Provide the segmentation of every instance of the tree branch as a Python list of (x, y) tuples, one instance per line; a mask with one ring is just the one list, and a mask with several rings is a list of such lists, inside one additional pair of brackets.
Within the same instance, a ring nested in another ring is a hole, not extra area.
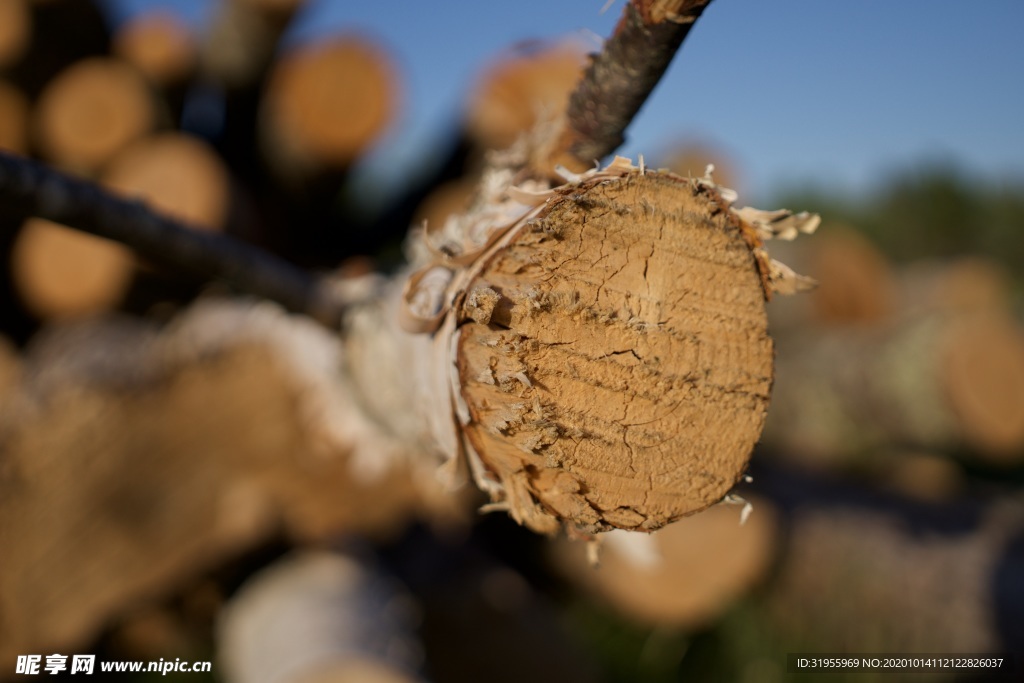
[(127, 245), (144, 258), (182, 273), (206, 279), (223, 279), (245, 292), (276, 301), (292, 311), (305, 314), (332, 328), (337, 328), (341, 318), (343, 304), (324, 281), (258, 248), (223, 235), (193, 229), (156, 212), (141, 202), (116, 197), (93, 183), (74, 178), (27, 159), (0, 152), (0, 206), (25, 214), (46, 219)]
[(624, 142), (624, 131), (655, 87), (693, 25), (711, 0), (630, 0), (614, 32), (605, 43), (601, 52), (592, 56), (591, 63), (571, 96), (563, 129), (550, 159), (582, 170), (612, 152)]

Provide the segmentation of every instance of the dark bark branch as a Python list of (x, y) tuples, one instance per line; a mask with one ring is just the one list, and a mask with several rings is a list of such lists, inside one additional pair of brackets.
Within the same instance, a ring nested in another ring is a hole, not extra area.
[(339, 325), (343, 306), (324, 281), (260, 249), (223, 235), (195, 230), (156, 212), (141, 202), (119, 198), (90, 182), (74, 178), (27, 159), (0, 152), (0, 204), (4, 209), (46, 219), (127, 245), (146, 259), (179, 272), (207, 279), (223, 279), (244, 292), (276, 301), (292, 311), (305, 314), (333, 328)]
[(552, 157), (555, 161), (577, 161), (576, 166), (589, 166), (612, 152), (623, 143), (625, 130), (658, 82), (693, 25), (711, 0), (630, 0), (611, 38), (607, 40), (601, 52), (593, 56), (591, 63), (571, 97), (566, 116), (565, 126)]

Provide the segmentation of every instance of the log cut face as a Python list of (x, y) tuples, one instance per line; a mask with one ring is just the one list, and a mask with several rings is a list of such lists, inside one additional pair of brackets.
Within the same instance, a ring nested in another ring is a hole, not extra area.
[(585, 534), (615, 528), (650, 531), (720, 501), (739, 480), (764, 424), (773, 374), (773, 349), (765, 314), (766, 289), (755, 247), (760, 247), (711, 185), (667, 174), (634, 172), (616, 178), (598, 177), (560, 188), (539, 213), (491, 256), (468, 284), (458, 312), (457, 367), (469, 419), (464, 432), (493, 486), (517, 520), (538, 531), (555, 531), (561, 519)]

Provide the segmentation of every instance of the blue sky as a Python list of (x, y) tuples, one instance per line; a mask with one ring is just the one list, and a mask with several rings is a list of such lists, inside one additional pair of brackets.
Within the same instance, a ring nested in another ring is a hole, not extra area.
[[(754, 199), (809, 182), (855, 190), (868, 189), (888, 172), (935, 161), (952, 162), (988, 180), (1024, 177), (1024, 1), (984, 0), (973, 4), (946, 0), (776, 0), (714, 0), (692, 32), (669, 72), (629, 131), (624, 153), (656, 159), (676, 139), (705, 139), (726, 152), (740, 168), (741, 189)], [(381, 41), (395, 55), (404, 80), (404, 110), (394, 129), (367, 165), (373, 175), (426, 154), (456, 118), (467, 89), (486, 62), (503, 48), (523, 40), (609, 34), (623, 7), (620, 0), (601, 15), (604, 0), (517, 0), (513, 2), (444, 2), (311, 0), (289, 39), (299, 42), (334, 30), (361, 30)], [(199, 22), (211, 0), (108, 0), (125, 11), (151, 4), (172, 5)]]

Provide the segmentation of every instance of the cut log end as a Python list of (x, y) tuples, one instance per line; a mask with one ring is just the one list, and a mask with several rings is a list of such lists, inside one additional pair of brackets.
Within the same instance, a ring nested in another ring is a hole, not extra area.
[(708, 188), (669, 174), (632, 174), (616, 180), (586, 183), (550, 200), (547, 209), (486, 264), (470, 288), (484, 285), (500, 295), (489, 316), (474, 315), (470, 296), (461, 314), (458, 361), (463, 396), (471, 418), (467, 431), (470, 442), (501, 489), (515, 519), (537, 531), (552, 532), (564, 521), (586, 534), (616, 528), (650, 531), (719, 502), (740, 479), (764, 422), (772, 379), (772, 346), (765, 315), (765, 293), (751, 245)]
[(41, 318), (57, 318), (90, 314), (111, 308), (119, 303), (131, 280), (134, 269), (131, 252), (121, 245), (41, 219), (30, 219), (23, 227), (12, 253), (12, 278), (19, 293), (28, 308)]
[(155, 84), (166, 85), (183, 80), (195, 65), (197, 58), (197, 46), (188, 28), (173, 13), (159, 10), (143, 14), (131, 20), (118, 30), (113, 47), (116, 54), (135, 66)]
[(486, 149), (505, 149), (534, 127), (538, 121), (553, 120), (557, 113), (564, 111), (572, 91), (579, 79), (585, 63), (584, 51), (580, 45), (563, 44), (509, 56), (490, 67), (482, 76), (467, 105), (467, 130), (478, 145)]
[(158, 210), (178, 219), (207, 230), (220, 230), (227, 219), (230, 202), (230, 182), (229, 173), (220, 157), (202, 140), (180, 133), (164, 133), (141, 140), (114, 158), (103, 174), (102, 183), (123, 196), (145, 200)]
[(76, 63), (60, 74), (43, 92), (36, 114), (36, 138), (47, 158), (59, 166), (78, 172), (90, 174), (120, 150), (155, 127), (158, 114), (145, 79), (132, 67), (117, 60), (105, 58), (93, 58)]
[(852, 230), (830, 229), (827, 235), (815, 241), (810, 254), (809, 274), (820, 283), (811, 296), (818, 320), (832, 324), (868, 323), (881, 320), (890, 315), (895, 307), (894, 302), (896, 291), (893, 272), (883, 254), (863, 236)]
[(0, 67), (5, 67), (13, 63), (23, 54), (31, 39), (32, 23), (30, 11), (26, 0), (0, 0)]
[(5, 81), (0, 80), (0, 150), (23, 154), (28, 150), (28, 132), (30, 106), (27, 98), (20, 90)]
[(270, 156), (290, 170), (302, 173), (322, 167), (344, 167), (351, 163), (379, 138), (397, 111), (397, 77), (388, 55), (376, 45), (362, 38), (348, 36), (295, 50), (281, 59), (272, 75), (262, 113), (264, 143)]

